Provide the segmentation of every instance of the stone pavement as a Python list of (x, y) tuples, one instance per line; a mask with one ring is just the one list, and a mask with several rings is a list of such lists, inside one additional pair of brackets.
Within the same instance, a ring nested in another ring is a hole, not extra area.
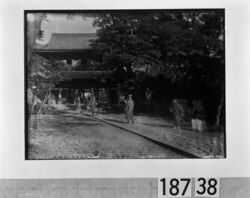
[[(141, 115), (135, 116), (135, 124), (126, 124), (124, 114), (101, 114), (99, 113), (94, 115), (95, 118), (103, 121), (110, 124), (124, 129), (128, 131), (132, 132), (173, 148), (189, 155), (194, 158), (225, 158), (224, 147), (224, 133), (220, 131), (216, 131), (212, 130), (200, 132), (194, 131), (190, 128), (186, 127), (182, 128), (180, 132), (177, 132), (174, 128), (171, 122), (160, 117), (144, 116)], [(90, 116), (90, 112), (85, 110), (82, 112)]]

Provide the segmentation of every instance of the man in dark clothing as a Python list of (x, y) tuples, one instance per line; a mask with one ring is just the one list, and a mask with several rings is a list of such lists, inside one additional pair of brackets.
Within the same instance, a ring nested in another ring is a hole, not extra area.
[(183, 114), (184, 112), (182, 107), (181, 104), (180, 105), (176, 99), (173, 99), (173, 101), (171, 105), (169, 111), (170, 109), (170, 111), (173, 115), (175, 123), (176, 130), (179, 132), (180, 132), (180, 128), (181, 120), (183, 116)]
[(126, 101), (125, 110), (125, 116), (127, 120), (127, 123), (130, 123), (131, 120), (132, 124), (134, 124), (134, 120), (133, 116), (134, 112), (134, 102), (132, 98), (132, 94), (129, 94), (128, 96), (128, 100)]
[(91, 95), (90, 102), (90, 107), (92, 114), (93, 117), (94, 115), (94, 114), (96, 111), (96, 107), (97, 103), (94, 95)]

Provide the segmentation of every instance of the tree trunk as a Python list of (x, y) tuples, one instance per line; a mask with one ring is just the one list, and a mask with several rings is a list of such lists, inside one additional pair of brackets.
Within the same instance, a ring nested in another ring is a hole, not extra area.
[(28, 68), (31, 69), (30, 67), (31, 65), (31, 57), (35, 43), (39, 33), (42, 22), (45, 17), (45, 14), (31, 14), (31, 13), (27, 15), (27, 58)]
[(117, 89), (117, 105), (121, 104), (120, 103), (121, 93), (120, 87), (120, 84), (118, 84)]
[(218, 128), (220, 125), (220, 118), (222, 109), (224, 102), (224, 92), (221, 96), (220, 102), (217, 109), (216, 118), (216, 123), (215, 123)]
[(37, 114), (37, 118), (38, 117), (43, 107), (44, 107), (49, 95), (50, 90), (48, 91), (47, 91), (46, 95), (40, 108)]

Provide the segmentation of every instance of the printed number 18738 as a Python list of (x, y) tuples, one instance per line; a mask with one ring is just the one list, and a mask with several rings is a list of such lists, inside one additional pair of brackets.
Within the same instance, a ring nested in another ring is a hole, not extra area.
[[(219, 197), (219, 179), (213, 178), (196, 178), (198, 179), (193, 180), (190, 178), (159, 178), (158, 183), (158, 198), (187, 197)], [(194, 180), (196, 184), (193, 185)], [(192, 192), (194, 189), (194, 193)]]

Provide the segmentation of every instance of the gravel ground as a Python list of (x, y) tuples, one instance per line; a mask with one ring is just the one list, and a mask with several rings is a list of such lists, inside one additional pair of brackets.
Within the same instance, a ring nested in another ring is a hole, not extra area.
[(164, 148), (144, 138), (126, 131), (86, 116), (77, 114), (73, 112), (62, 111), (54, 115), (49, 115), (43, 116), (38, 120), (31, 116), (29, 131), (28, 158), (31, 159), (82, 159), (105, 158), (185, 158), (185, 157), (169, 149)]

